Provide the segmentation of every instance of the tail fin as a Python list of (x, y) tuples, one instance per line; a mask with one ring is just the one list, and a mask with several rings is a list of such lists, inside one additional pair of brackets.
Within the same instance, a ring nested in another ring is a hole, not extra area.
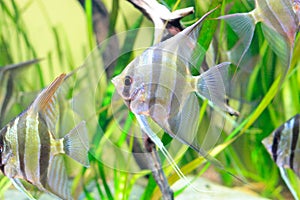
[(207, 99), (212, 103), (219, 107), (221, 109), (229, 113), (229, 114), (238, 116), (240, 114), (239, 113), (229, 106), (227, 105), (226, 100), (225, 89), (226, 89), (225, 85), (227, 84), (228, 68), (230, 64), (229, 62), (225, 62), (211, 68), (196, 78), (198, 79), (196, 83), (196, 92), (198, 95)]
[[(238, 54), (239, 60), (237, 65), (239, 66), (239, 65), (245, 54), (249, 48), (253, 37), (256, 22), (252, 15), (252, 12), (248, 13), (239, 13), (228, 15), (218, 17), (218, 19), (224, 19), (230, 26), (239, 37), (239, 40), (236, 45), (242, 45), (242, 47), (243, 51), (239, 51), (234, 52), (236, 58)], [(235, 47), (233, 48), (236, 49), (241, 49), (242, 48)]]
[(15, 70), (22, 69), (26, 67), (31, 65), (36, 64), (42, 60), (43, 59), (33, 59), (31, 60), (27, 60), (29, 61), (22, 62), (15, 64), (8, 65), (1, 68), (1, 70)]
[(87, 167), (89, 166), (88, 153), (89, 148), (87, 130), (85, 121), (81, 121), (75, 128), (70, 131), (70, 133), (65, 136), (63, 141), (64, 145), (64, 149), (66, 154), (83, 165)]

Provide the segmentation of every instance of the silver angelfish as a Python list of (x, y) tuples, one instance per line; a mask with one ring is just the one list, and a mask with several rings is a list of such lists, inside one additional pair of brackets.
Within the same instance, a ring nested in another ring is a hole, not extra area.
[(264, 35), (268, 41), (272, 49), (277, 55), (285, 66), (285, 70), (289, 67), (294, 46), (295, 38), (297, 33), (299, 29), (299, 0), (255, 0), (255, 9), (247, 13), (239, 13), (231, 14), (219, 17), (219, 19), (224, 19), (232, 28), (236, 32), (240, 39), (237, 45), (242, 45), (243, 49), (241, 52), (241, 48), (234, 48), (238, 51), (233, 52), (234, 56), (240, 58), (239, 64), (246, 52), (249, 48), (254, 34), (255, 26), (258, 22), (261, 22)]
[(196, 67), (200, 59), (204, 57), (205, 51), (198, 45), (197, 40), (201, 26), (201, 23), (213, 10), (204, 15), (201, 19), (191, 26), (169, 39), (145, 50), (141, 55), (137, 57), (123, 70), (121, 74), (113, 78), (112, 81), (118, 93), (123, 99), (128, 108), (135, 114), (142, 128), (155, 143), (164, 153), (168, 157), (167, 152), (159, 139), (149, 127), (146, 121), (146, 117), (150, 117), (155, 122), (172, 137), (177, 139), (183, 143), (188, 145), (217, 166), (224, 169), (221, 163), (210, 156), (205, 150), (200, 147), (195, 139), (198, 130), (199, 122), (199, 112), (200, 108), (197, 96), (207, 99), (214, 106), (232, 115), (240, 114), (226, 104), (224, 83), (225, 84), (228, 73), (229, 62), (225, 62), (211, 68), (198, 76), (193, 76), (190, 72), (191, 67)]

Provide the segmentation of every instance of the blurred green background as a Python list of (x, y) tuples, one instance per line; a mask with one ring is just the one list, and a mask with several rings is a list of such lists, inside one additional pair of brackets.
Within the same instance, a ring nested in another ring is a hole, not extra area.
[[(98, 24), (93, 23), (92, 0), (87, 0), (82, 4), (75, 0), (53, 1), (31, 0), (5, 0), (0, 2), (0, 67), (36, 58), (43, 59), (36, 65), (24, 70), (14, 78), (16, 92), (28, 96), (28, 100), (23, 104), (17, 99), (7, 114), (5, 121), (7, 122), (22, 111), (34, 97), (34, 94), (49, 84), (55, 77), (64, 72), (70, 72), (84, 63), (86, 58), (99, 42), (104, 40), (112, 35), (136, 28), (150, 27), (154, 25), (128, 2), (124, 0), (102, 1), (104, 11), (99, 19), (104, 21), (96, 36), (93, 30)], [(272, 73), (279, 64), (277, 57), (269, 47), (258, 23), (250, 51), (251, 57), (258, 58), (246, 75), (249, 83), (246, 87), (245, 101), (250, 105), (250, 109), (238, 121), (238, 125), (234, 127), (226, 127), (222, 136), (223, 140), (218, 147), (212, 150), (231, 173), (245, 177), (250, 185), (243, 185), (225, 172), (207, 165), (202, 165), (205, 161), (192, 150), (187, 149), (176, 160), (184, 173), (191, 176), (203, 175), (224, 186), (233, 187), (237, 186), (255, 192), (258, 196), (274, 199), (292, 199), (291, 195), (280, 175), (277, 167), (261, 143), (262, 139), (266, 137), (275, 129), (291, 117), (300, 112), (300, 73), (298, 59), (300, 55), (300, 46), (297, 38), (290, 68), (283, 83), (278, 82)], [(130, 127), (134, 120), (131, 115), (126, 112), (127, 118), (123, 132), (119, 130), (118, 123), (113, 119), (110, 105), (114, 88), (110, 82), (111, 75), (119, 73), (138, 53), (132, 53), (116, 61), (115, 67), (107, 79), (107, 84), (100, 84), (101, 90), (96, 98), (97, 106), (98, 120), (102, 130), (100, 134), (96, 131), (92, 133), (101, 135), (96, 141), (94, 154), (90, 156), (92, 166), (88, 169), (69, 166), (70, 177), (72, 177), (72, 193), (75, 198), (98, 199), (158, 199), (161, 195), (149, 170), (140, 170), (132, 157), (127, 155), (123, 155), (114, 150), (105, 148), (103, 139), (107, 138), (113, 142), (119, 147), (125, 148), (127, 153), (131, 151), (133, 143), (130, 137), (126, 144), (126, 131), (131, 132)], [(160, 2), (171, 10), (193, 6), (196, 12), (184, 18), (182, 22), (186, 27), (218, 4), (222, 4), (218, 14), (223, 15), (227, 13), (248, 12), (254, 8), (254, 2), (243, 0), (195, 1), (165, 0)], [(205, 29), (205, 33), (200, 34), (199, 43), (207, 48), (209, 44), (214, 43), (215, 49), (214, 57), (216, 62), (222, 61), (222, 55), (231, 48), (237, 40), (237, 36), (224, 21), (211, 20), (204, 23), (211, 28)], [(115, 156), (110, 163), (122, 159), (129, 166), (116, 167), (108, 166), (95, 156), (100, 156), (104, 159), (108, 152)], [(5, 177), (1, 176), (0, 185), (0, 193), (2, 197), (11, 184)], [(174, 183), (178, 178), (170, 166), (164, 168), (170, 184)], [(295, 190), (300, 190), (299, 180), (293, 173), (289, 172)], [(116, 49), (122, 49), (127, 44), (120, 42)], [(133, 167), (135, 170), (119, 170)], [(152, 38), (147, 38), (149, 45)], [(182, 191), (174, 191), (178, 195)], [(130, 48), (134, 49), (133, 44)]]

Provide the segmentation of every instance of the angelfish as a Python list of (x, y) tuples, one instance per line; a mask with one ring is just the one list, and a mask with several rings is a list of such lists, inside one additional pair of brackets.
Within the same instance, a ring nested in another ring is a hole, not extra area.
[(15, 74), (20, 74), (24, 69), (37, 63), (41, 60), (39, 59), (33, 59), (27, 61), (15, 64), (0, 67), (0, 127), (2, 127), (5, 116), (6, 118), (7, 111), (10, 107), (13, 102), (14, 84), (15, 79), (17, 78)]
[(280, 167), (289, 168), (293, 170), (297, 175), (300, 179), (300, 114), (297, 114), (279, 127), (269, 136), (262, 141), (262, 142), (270, 154), (275, 163)]
[(87, 131), (84, 120), (80, 123), (64, 137), (60, 139), (55, 139), (55, 126), (58, 119), (58, 113), (56, 105), (57, 92), (67, 75), (62, 74), (40, 93), (29, 107), (0, 130), (0, 168), (4, 175), (8, 177), (18, 189), (27, 195), (31, 199), (33, 199), (32, 195), (27, 191), (20, 180), (20, 178), (34, 185), (40, 190), (54, 195), (63, 199), (72, 199), (68, 185), (68, 180), (63, 155), (65, 154), (87, 167), (89, 166), (88, 155), (88, 150)]
[[(239, 44), (243, 46), (244, 50), (233, 52), (236, 54), (240, 55), (239, 64), (246, 52), (248, 50), (252, 40), (255, 28), (255, 26), (258, 22), (262, 22), (262, 29), (266, 38), (269, 42), (270, 46), (280, 59), (285, 64), (289, 67), (290, 63), (295, 40), (296, 33), (298, 32), (299, 26), (299, 20), (297, 10), (297, 0), (255, 0), (255, 9), (247, 13), (239, 13), (231, 14), (219, 17), (219, 19), (224, 19), (238, 35), (240, 39)], [(239, 50), (242, 48), (235, 48)]]
[[(143, 130), (149, 134), (152, 140), (155, 136), (145, 121), (145, 117), (149, 117), (171, 136), (186, 144), (207, 158), (207, 153), (200, 148), (194, 145), (194, 140), (198, 129), (199, 117), (199, 104), (197, 96), (207, 99), (216, 107), (233, 115), (238, 115), (238, 112), (226, 104), (225, 95), (224, 78), (226, 78), (230, 62), (225, 62), (211, 68), (198, 76), (193, 76), (190, 72), (190, 68), (195, 66), (200, 58), (206, 53), (198, 44), (197, 40), (201, 23), (213, 10), (206, 14), (194, 24), (172, 37), (145, 50), (141, 55), (137, 57), (117, 76), (112, 79), (117, 92), (122, 98), (127, 106), (136, 116)], [(159, 148), (163, 148), (162, 142), (158, 139), (154, 141)]]

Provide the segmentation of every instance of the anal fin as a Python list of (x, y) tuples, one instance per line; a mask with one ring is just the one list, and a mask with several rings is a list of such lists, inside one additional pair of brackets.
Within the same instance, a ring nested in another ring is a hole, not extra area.
[(16, 178), (12, 178), (10, 179), (11, 181), (17, 189), (27, 196), (29, 199), (34, 200), (36, 199), (30, 194), (30, 193), (24, 186), (20, 180)]
[(192, 144), (195, 138), (198, 129), (199, 123), (199, 105), (197, 96), (193, 93), (191, 93), (187, 98), (182, 107), (176, 116), (173, 117), (168, 119), (169, 127), (169, 128), (172, 132), (172, 137), (173, 137), (184, 143), (188, 145)]
[(48, 174), (48, 184), (46, 189), (50, 191), (49, 192), (63, 199), (72, 199), (68, 185), (68, 179), (66, 171), (65, 164), (63, 157), (63, 155), (58, 155), (54, 156), (50, 164)]

